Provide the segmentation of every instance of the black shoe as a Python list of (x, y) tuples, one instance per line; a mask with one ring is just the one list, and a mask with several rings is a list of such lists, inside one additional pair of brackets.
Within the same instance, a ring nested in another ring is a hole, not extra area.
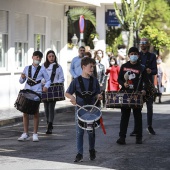
[(138, 134), (134, 131), (130, 133), (130, 136), (136, 136)]
[(82, 162), (83, 160), (83, 155), (79, 153), (76, 155), (76, 157), (74, 161), (75, 162)]
[(119, 138), (116, 143), (121, 145), (125, 145), (126, 143), (124, 138)]
[(49, 122), (48, 127), (46, 133), (47, 134), (52, 134), (52, 131), (53, 127), (51, 122)]
[(96, 153), (95, 149), (91, 149), (93, 150), (89, 150), (90, 155), (89, 160), (94, 160), (96, 157)]
[(155, 135), (156, 134), (152, 127), (153, 126), (148, 126), (147, 130), (149, 133), (150, 134)]
[(136, 144), (142, 144), (142, 138), (136, 138)]

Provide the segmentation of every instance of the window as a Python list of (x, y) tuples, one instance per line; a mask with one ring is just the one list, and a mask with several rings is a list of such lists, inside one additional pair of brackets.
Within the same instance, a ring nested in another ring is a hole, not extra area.
[(4, 34), (0, 34), (0, 66), (1, 70), (3, 67), (5, 69), (7, 61), (7, 55), (8, 41), (8, 37), (7, 39), (8, 36)]
[(7, 70), (7, 58), (8, 42), (8, 12), (6, 11), (0, 10), (0, 70), (5, 70), (3, 71)]
[(35, 45), (34, 49), (39, 51), (44, 52), (45, 50), (45, 36), (44, 35), (36, 34), (34, 37)]
[(15, 64), (17, 69), (25, 67), (27, 63), (27, 59), (28, 45), (27, 43), (17, 42), (15, 44)]

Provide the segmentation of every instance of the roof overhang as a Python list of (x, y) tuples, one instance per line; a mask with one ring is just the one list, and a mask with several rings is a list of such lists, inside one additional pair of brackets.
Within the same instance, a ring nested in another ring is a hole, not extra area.
[(121, 3), (121, 0), (38, 0), (38, 1), (51, 3), (61, 5), (76, 6), (97, 6), (95, 7), (99, 6), (98, 7), (102, 5), (100, 4), (110, 5), (108, 4), (113, 4), (114, 2)]

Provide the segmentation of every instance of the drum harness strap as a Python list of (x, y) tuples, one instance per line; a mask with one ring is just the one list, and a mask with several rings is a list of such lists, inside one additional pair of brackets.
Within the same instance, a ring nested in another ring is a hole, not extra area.
[[(36, 83), (32, 81), (28, 79), (27, 81), (27, 85), (28, 84), (31, 86), (33, 86), (40, 83), (41, 81), (42, 80), (36, 81)], [(35, 73), (33, 77), (33, 80), (35, 81), (39, 72), (41, 68), (41, 66), (38, 66)], [(32, 77), (31, 73), (32, 65), (30, 65), (28, 71), (28, 77), (32, 78), (30, 77)]]
[(93, 78), (94, 77), (90, 76), (90, 80), (88, 90), (87, 92), (86, 89), (85, 89), (83, 81), (82, 76), (79, 76), (78, 79), (80, 85), (81, 91), (81, 92), (76, 91), (76, 96), (78, 96), (84, 100), (84, 103), (85, 105), (92, 104), (91, 101), (92, 103), (92, 96), (93, 98), (96, 94), (97, 93), (92, 93), (93, 89)]
[(51, 83), (53, 83), (56, 72), (56, 70), (59, 66), (60, 65), (56, 64), (54, 65), (53, 66), (53, 67), (50, 79), (51, 81)]
[[(94, 77), (90, 76), (90, 80), (88, 90), (87, 92), (86, 89), (85, 89), (83, 81), (82, 76), (79, 76), (78, 79), (80, 85), (81, 91), (81, 93), (77, 91), (76, 92), (76, 96), (78, 96), (84, 100), (84, 104), (86, 105), (91, 104), (92, 100), (92, 96), (93, 98), (96, 94), (97, 93), (92, 93), (93, 89), (93, 78)], [(95, 121), (92, 126), (93, 128), (93, 136), (95, 136), (94, 130), (95, 126), (95, 124), (94, 126)]]

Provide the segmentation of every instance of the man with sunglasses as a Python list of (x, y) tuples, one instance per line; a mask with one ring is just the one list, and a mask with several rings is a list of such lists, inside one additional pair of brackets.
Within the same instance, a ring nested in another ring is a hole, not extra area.
[(79, 55), (73, 58), (72, 62), (71, 63), (70, 70), (71, 76), (72, 74), (73, 79), (81, 75), (82, 74), (81, 61), (85, 54), (85, 48), (86, 47), (83, 46), (79, 47)]
[[(154, 53), (150, 53), (149, 50), (149, 42), (147, 38), (141, 38), (140, 42), (140, 46), (141, 50), (139, 60), (141, 64), (145, 66), (148, 77), (153, 84), (153, 75), (156, 75), (157, 73), (157, 72), (156, 55)], [(147, 122), (148, 126), (147, 131), (148, 129), (149, 134), (155, 135), (156, 134), (154, 130), (153, 129), (152, 125), (153, 111), (153, 97), (155, 96), (151, 96), (146, 102), (147, 110)], [(130, 132), (130, 136), (136, 136), (136, 124), (134, 127), (134, 130), (131, 134)]]

